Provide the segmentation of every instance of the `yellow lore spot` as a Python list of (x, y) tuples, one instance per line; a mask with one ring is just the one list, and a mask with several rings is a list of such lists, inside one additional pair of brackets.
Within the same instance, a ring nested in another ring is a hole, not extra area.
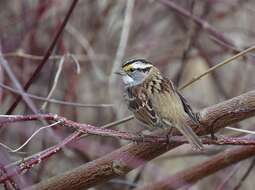
[(132, 65), (125, 65), (127, 66), (124, 65), (123, 69), (125, 72), (129, 72), (132, 67)]

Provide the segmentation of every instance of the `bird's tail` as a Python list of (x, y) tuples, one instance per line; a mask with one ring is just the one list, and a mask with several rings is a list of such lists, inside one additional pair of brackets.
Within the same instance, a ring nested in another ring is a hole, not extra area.
[[(173, 126), (175, 127), (184, 135), (195, 150), (203, 151), (203, 145), (199, 138), (192, 129), (193, 128), (190, 128), (187, 124), (181, 123), (182, 124), (177, 124)], [(164, 121), (167, 123), (169, 122)]]
[(203, 145), (199, 138), (195, 133), (189, 126), (185, 125), (177, 125), (176, 127), (187, 139), (190, 143), (194, 149), (201, 151), (203, 151)]

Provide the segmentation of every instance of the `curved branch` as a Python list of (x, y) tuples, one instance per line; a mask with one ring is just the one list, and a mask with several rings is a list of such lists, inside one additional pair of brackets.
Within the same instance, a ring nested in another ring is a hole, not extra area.
[[(51, 178), (29, 188), (30, 189), (54, 189), (56, 190), (88, 188), (107, 181), (115, 177), (123, 175), (137, 167), (167, 151), (173, 149), (182, 143), (168, 144), (170, 145), (151, 143), (131, 143), (123, 147), (102, 157), (58, 176)], [(202, 135), (209, 134), (209, 129), (212, 125), (216, 131), (226, 126), (248, 118), (255, 115), (255, 91), (251, 91), (213, 106), (207, 108), (201, 111), (199, 116), (200, 120), (204, 127), (200, 127), (192, 125), (197, 134)], [(253, 154), (254, 149), (252, 145), (252, 150), (250, 150), (246, 153)]]
[(152, 184), (149, 184), (140, 188), (134, 189), (137, 190), (174, 190), (179, 188), (190, 184), (195, 182), (216, 172), (233, 164), (250, 157), (254, 155), (255, 153), (255, 146), (247, 146), (245, 147), (241, 146), (243, 147), (233, 148), (229, 149), (213, 157), (209, 160), (180, 172), (172, 176), (168, 177), (167, 177)]

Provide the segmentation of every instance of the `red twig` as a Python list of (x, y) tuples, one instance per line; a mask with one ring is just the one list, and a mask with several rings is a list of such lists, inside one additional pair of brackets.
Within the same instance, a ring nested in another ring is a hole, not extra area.
[(49, 120), (48, 121), (55, 119), (53, 118), (58, 116), (57, 115), (51, 114), (39, 114), (35, 115), (11, 115), (7, 116), (9, 115), (4, 115), (0, 116), (0, 124), (3, 125), (5, 124), (18, 122), (23, 121), (30, 121), (39, 120), (40, 118), (45, 120)]
[[(52, 42), (46, 52), (41, 62), (36, 69), (31, 77), (25, 85), (24, 87), (24, 91), (27, 91), (28, 89), (36, 78), (45, 64), (47, 63), (47, 61), (51, 54), (57, 42), (65, 27), (75, 7), (78, 2), (78, 0), (73, 0), (73, 1), (68, 11), (64, 20), (56, 34)], [(20, 96), (19, 95), (6, 113), (7, 114), (11, 114), (14, 110), (18, 104), (22, 97)]]
[[(8, 116), (1, 118), (0, 116), (0, 124), (3, 125), (3, 124), (24, 121), (28, 121), (35, 120), (44, 119), (48, 121), (54, 121), (58, 122), (60, 121), (62, 125), (69, 128), (73, 128), (83, 133), (87, 134), (103, 136), (114, 137), (122, 139), (127, 140), (138, 142), (159, 143), (188, 143), (187, 139), (181, 136), (174, 136), (169, 139), (165, 136), (145, 135), (141, 136), (141, 135), (116, 130), (97, 127), (87, 124), (78, 123), (67, 119), (61, 116), (50, 114), (40, 114), (36, 115), (11, 115), (9, 118)], [(215, 140), (209, 138), (205, 138), (201, 139), (204, 144), (229, 145), (255, 145), (255, 141), (252, 139), (243, 138), (229, 137), (222, 137)], [(180, 132), (175, 134), (180, 135)]]
[[(11, 177), (8, 178), (8, 179), (3, 182), (6, 190), (11, 189), (17, 190), (20, 189)], [(0, 164), (0, 176), (7, 175), (8, 175), (7, 171), (6, 170), (2, 164)]]
[[(43, 151), (34, 155), (27, 159), (17, 164), (18, 165), (12, 173), (8, 173), (8, 175), (1, 175), (0, 178), (0, 183), (2, 183), (8, 180), (12, 177), (22, 173), (24, 173), (36, 165), (41, 163), (41, 161), (45, 160), (58, 152), (66, 145), (71, 142), (79, 138), (78, 137), (83, 133), (79, 131), (77, 131), (62, 141), (58, 144)], [(10, 165), (5, 167), (5, 170), (9, 170), (9, 169), (14, 167), (17, 165)]]

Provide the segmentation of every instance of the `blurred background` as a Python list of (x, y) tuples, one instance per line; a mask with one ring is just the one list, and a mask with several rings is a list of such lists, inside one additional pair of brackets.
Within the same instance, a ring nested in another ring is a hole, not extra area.
[[(51, 56), (29, 90), (30, 94), (46, 98), (50, 94), (50, 98), (64, 101), (81, 103), (83, 106), (50, 103), (46, 104), (33, 98), (29, 100), (35, 107), (37, 112), (54, 113), (75, 121), (90, 124), (98, 127), (130, 115), (123, 99), (123, 85), (120, 79), (114, 73), (124, 61), (135, 58), (146, 58), (158, 67), (162, 72), (164, 76), (170, 78), (179, 87), (198, 75), (227, 58), (254, 44), (255, 30), (255, 1), (249, 0), (146, 0), (80, 0), (68, 22)], [(7, 63), (13, 75), (22, 86), (26, 83), (42, 60), (44, 55), (67, 12), (72, 1), (68, 0), (0, 0), (0, 38), (1, 56)], [(183, 94), (196, 111), (253, 89), (255, 84), (255, 73), (254, 55), (250, 54), (213, 72), (199, 81), (182, 90)], [(129, 142), (113, 138), (90, 136), (69, 145), (62, 151), (32, 169), (24, 175), (18, 177), (21, 186), (27, 186), (56, 175), (102, 156)], [(227, 147), (208, 147), (208, 152), (203, 155), (197, 154), (191, 151), (189, 145), (184, 145), (148, 163), (143, 167), (130, 172), (127, 176), (110, 181), (92, 189), (131, 189), (139, 185), (145, 184), (177, 172), (209, 158)], [(51, 130), (45, 130), (36, 135), (29, 145), (22, 149), (22, 153), (11, 153), (0, 147), (0, 157), (1, 165), (6, 165), (21, 159), (52, 146), (68, 135), (73, 130), (62, 127), (56, 127)], [(217, 189), (223, 183), (223, 179), (232, 172), (233, 174), (225, 185), (225, 189), (233, 189), (250, 164), (250, 159), (223, 170), (193, 185), (189, 189)], [(19, 147), (37, 129), (42, 126), (43, 122), (23, 122), (0, 127), (0, 142), (14, 148)], [(5, 114), (13, 103), (18, 95), (5, 88), (0, 88), (1, 114)], [(116, 127), (116, 129), (136, 133), (143, 130), (139, 122), (132, 120)], [(1, 65), (0, 70), (0, 83), (18, 89), (10, 76)], [(12, 114), (33, 114), (35, 110), (30, 107), (22, 100)], [(254, 171), (243, 184), (242, 189), (254, 189), (254, 183), (251, 179)], [(238, 127), (246, 129), (252, 129), (254, 121), (250, 119), (240, 123)], [(230, 131), (222, 130), (221, 134), (235, 134)]]

